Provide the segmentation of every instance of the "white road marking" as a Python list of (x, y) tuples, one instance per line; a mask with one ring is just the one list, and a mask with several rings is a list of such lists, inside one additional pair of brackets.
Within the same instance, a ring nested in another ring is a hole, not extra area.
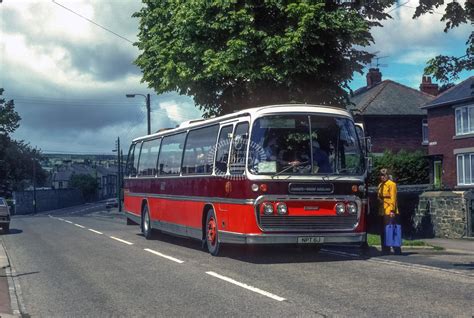
[(74, 223), (74, 225), (81, 228), (86, 228), (84, 226), (77, 224)]
[(104, 233), (95, 230), (93, 229), (87, 229), (90, 231), (95, 233), (103, 235), (102, 234)]
[(66, 223), (73, 224), (73, 222), (66, 220), (64, 220)]
[(254, 287), (243, 283), (238, 282), (233, 279), (223, 276), (211, 271), (209, 271), (205, 273), (207, 274), (220, 279), (236, 285), (246, 289), (260, 294), (270, 298), (278, 301), (282, 301), (287, 300), (284, 298), (273, 294)]
[(117, 238), (113, 236), (111, 236), (109, 237), (120, 242), (124, 243), (128, 245), (133, 245), (133, 243)]
[(177, 263), (183, 263), (185, 262), (178, 259), (161, 253), (147, 248), (143, 250), (145, 250), (146, 251), (161, 257), (168, 259)]

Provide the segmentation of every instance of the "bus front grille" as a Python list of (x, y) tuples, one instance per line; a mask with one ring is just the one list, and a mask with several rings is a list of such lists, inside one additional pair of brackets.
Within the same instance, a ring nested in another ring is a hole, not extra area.
[(260, 215), (259, 226), (265, 231), (329, 231), (352, 230), (357, 224), (358, 220), (356, 215), (352, 216), (272, 216), (268, 216)]

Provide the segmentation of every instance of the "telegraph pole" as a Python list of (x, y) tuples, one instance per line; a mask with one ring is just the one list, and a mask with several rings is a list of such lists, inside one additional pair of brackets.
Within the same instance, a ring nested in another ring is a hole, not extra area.
[(38, 213), (37, 212), (36, 197), (36, 161), (37, 160), (33, 159), (33, 206), (34, 214)]

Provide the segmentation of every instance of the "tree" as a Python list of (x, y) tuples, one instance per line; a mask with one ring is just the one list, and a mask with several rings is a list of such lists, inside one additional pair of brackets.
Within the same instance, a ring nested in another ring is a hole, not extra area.
[[(0, 97), (0, 135), (7, 135), (14, 132), (19, 126), (19, 122), (21, 118), (18, 113), (14, 109), (14, 104), (13, 100), (8, 101), (8, 102), (4, 99)], [(3, 96), (4, 89), (0, 87), (0, 96)]]
[[(469, 71), (474, 70), (474, 32), (471, 33), (466, 42), (466, 54), (460, 57), (439, 55), (433, 58), (428, 61), (424, 71), (426, 75), (431, 75), (440, 81), (446, 83), (451, 80), (455, 80), (459, 78), (459, 73), (463, 71)], [(459, 2), (452, 0), (446, 7), (445, 12), (440, 21), (446, 21), (444, 32), (448, 32), (449, 30), (469, 22), (472, 26), (474, 23), (474, 2), (471, 0), (466, 0), (463, 7)], [(443, 0), (420, 0), (419, 5), (416, 9), (415, 13), (413, 17), (417, 18), (424, 14), (428, 13), (432, 14), (436, 8), (438, 8), (446, 2)]]
[(81, 192), (85, 200), (88, 201), (93, 200), (96, 196), (96, 195), (99, 185), (97, 181), (93, 176), (85, 174), (76, 174), (71, 177), (69, 184), (71, 187), (80, 189)]
[(361, 72), (374, 55), (362, 50), (373, 41), (370, 31), (372, 27), (381, 25), (377, 22), (391, 16), (382, 11), (391, 6), (395, 1), (340, 1), (324, 0), (293, 2), (284, 0), (186, 1), (143, 0), (145, 6), (132, 16), (140, 18), (138, 40), (135, 44), (142, 51), (135, 62), (143, 71), (143, 81), (159, 93), (173, 91), (193, 97), (195, 102), (204, 112), (205, 116), (227, 113), (252, 106), (293, 101), (343, 106), (349, 102), (347, 91), (354, 72)]
[[(13, 100), (7, 101), (1, 97), (0, 100), (0, 196), (9, 196), (12, 191), (22, 190), (28, 185), (32, 184), (33, 169), (35, 169), (36, 179), (36, 184), (41, 185), (45, 183), (47, 177), (46, 173), (41, 167), (39, 163), (41, 158), (41, 154), (38, 150), (31, 148), (26, 142), (13, 140), (10, 136), (19, 126), (20, 117), (14, 108), (14, 104)], [(4, 90), (0, 88), (0, 96), (2, 95)]]

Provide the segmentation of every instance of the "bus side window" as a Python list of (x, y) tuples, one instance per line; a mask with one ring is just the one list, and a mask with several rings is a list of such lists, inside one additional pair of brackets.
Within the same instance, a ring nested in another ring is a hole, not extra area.
[(213, 158), (211, 154), (216, 141), (219, 125), (215, 125), (213, 126), (192, 130), (188, 134), (183, 157), (182, 172), (184, 174), (211, 174), (213, 167)]
[[(130, 147), (129, 152), (127, 158), (126, 171), (125, 175), (129, 177), (135, 177), (137, 172), (137, 161), (135, 158), (134, 152), (136, 145), (137, 144), (132, 144)], [(138, 158), (138, 153), (137, 156)]]
[(139, 165), (139, 169), (138, 176), (155, 176), (157, 173), (156, 167), (157, 165), (157, 161), (160, 144), (161, 139), (154, 139), (152, 140), (148, 140), (143, 143), (140, 156)]
[(245, 122), (237, 124), (234, 133), (234, 137), (232, 145), (232, 150), (230, 158), (229, 169), (230, 173), (236, 175), (240, 174), (244, 174), (245, 170), (245, 162), (248, 139), (249, 123)]
[(230, 148), (231, 139), (231, 135), (233, 127), (232, 125), (228, 125), (223, 127), (220, 132), (219, 139), (216, 147), (215, 168), (215, 175), (225, 175), (227, 172), (228, 163)]
[(180, 173), (181, 162), (186, 134), (186, 132), (178, 134), (164, 137), (162, 141), (161, 148), (158, 161), (158, 173), (161, 175), (174, 175)]

